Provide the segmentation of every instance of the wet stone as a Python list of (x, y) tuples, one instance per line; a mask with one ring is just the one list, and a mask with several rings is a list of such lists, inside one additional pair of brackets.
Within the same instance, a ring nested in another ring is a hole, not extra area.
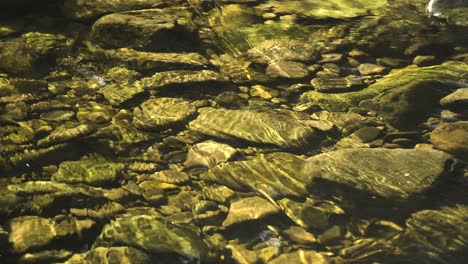
[(90, 135), (96, 131), (94, 127), (90, 125), (84, 125), (79, 125), (74, 127), (70, 127), (67, 125), (63, 125), (54, 130), (51, 134), (44, 138), (39, 140), (36, 144), (41, 147), (45, 147), (73, 140)]
[(50, 112), (42, 113), (40, 116), (41, 119), (46, 121), (53, 122), (58, 122), (71, 120), (75, 115), (75, 112), (71, 111), (54, 111)]
[(321, 184), (330, 184), (337, 187), (341, 185), (367, 193), (394, 201), (406, 201), (428, 190), (443, 176), (448, 172), (447, 166), (451, 161), (451, 156), (441, 151), (431, 150), (389, 149), (378, 148), (374, 149), (343, 149), (314, 156), (306, 160), (306, 164), (301, 173), (310, 178), (310, 189), (319, 192), (324, 192), (335, 187), (328, 187), (320, 188)]
[(322, 264), (329, 263), (329, 257), (325, 256), (325, 255), (315, 251), (311, 250), (304, 250), (303, 249), (296, 251), (282, 254), (278, 257), (268, 262), (268, 264), (272, 264), (293, 263), (307, 263)]
[[(62, 12), (68, 18), (79, 20), (90, 20), (105, 14), (125, 11), (132, 10), (136, 10), (154, 7), (163, 4), (168, 1), (162, 0), (104, 0), (88, 2), (84, 2), (79, 0), (64, 0), (64, 6)], [(179, 2), (176, 0), (174, 0), (174, 2)]]
[(196, 112), (196, 107), (188, 101), (176, 98), (158, 98), (147, 100), (138, 107), (134, 109), (133, 115), (134, 115), (133, 123), (137, 128), (149, 130), (154, 129), (159, 129), (185, 121), (187, 119)]
[(191, 180), (190, 179), (190, 175), (184, 172), (182, 172), (174, 170), (161, 170), (163, 171), (156, 172), (150, 175), (146, 180), (150, 180), (157, 181), (172, 184), (182, 184), (186, 183)]
[(69, 183), (71, 184), (76, 183), (82, 183), (97, 186), (101, 186), (110, 183), (115, 183), (118, 179), (120, 172), (123, 168), (123, 164), (110, 162), (101, 156), (95, 155), (94, 156), (86, 157), (78, 161), (66, 161), (61, 163), (57, 172), (52, 176), (52, 180), (56, 182)]
[(188, 51), (198, 46), (198, 37), (191, 24), (191, 13), (188, 9), (182, 8), (166, 8), (164, 9), (149, 9), (134, 11), (130, 11), (112, 14), (102, 17), (94, 23), (91, 34), (94, 40), (105, 48), (117, 48), (124, 47), (149, 51), (162, 51), (166, 52), (175, 51)]
[[(468, 69), (468, 65), (462, 62), (450, 61), (437, 66), (421, 67), (411, 66), (401, 69), (393, 71), (367, 88), (359, 91), (344, 93), (331, 93), (323, 94), (316, 91), (310, 91), (303, 93), (300, 99), (301, 103), (311, 103), (320, 106), (322, 109), (330, 111), (346, 111), (351, 107), (360, 104), (361, 107), (375, 111), (383, 117), (390, 123), (395, 126), (401, 127), (414, 126), (429, 112), (438, 105), (444, 91), (462, 86), (463, 76)], [(416, 100), (424, 95), (425, 100)]]
[(317, 243), (317, 241), (315, 237), (312, 233), (307, 232), (304, 228), (296, 226), (292, 226), (284, 230), (282, 234), (288, 238), (289, 239), (297, 243), (306, 245), (309, 244)]
[(219, 164), (201, 175), (201, 179), (215, 182), (219, 184), (227, 186), (234, 189), (258, 192), (267, 198), (278, 198), (284, 196), (290, 196), (303, 197), (307, 195), (305, 184), (306, 180), (300, 172), (304, 164), (304, 160), (297, 156), (287, 153), (279, 152), (265, 155), (260, 155), (252, 160), (240, 161)]
[(309, 229), (311, 228), (316, 229), (322, 229), (326, 228), (329, 224), (329, 218), (330, 214), (326, 211), (322, 210), (318, 207), (313, 206), (310, 202), (297, 202), (293, 200), (287, 198), (283, 198), (278, 202), (288, 217), (298, 225), (304, 228)]
[(440, 100), (440, 105), (447, 108), (457, 110), (464, 110), (468, 109), (468, 88), (461, 88), (459, 89), (458, 89), (454, 92), (444, 97)]
[(386, 67), (381, 66), (376, 64), (366, 63), (362, 63), (364, 64), (360, 64), (358, 68), (359, 72), (363, 75), (369, 75), (380, 74), (384, 73), (385, 70), (386, 72)]
[(166, 53), (147, 52), (139, 51), (127, 48), (123, 48), (115, 50), (106, 50), (102, 52), (112, 61), (134, 70), (146, 72), (147, 71), (154, 71), (173, 70), (182, 68), (186, 69), (193, 68), (201, 68), (209, 64), (208, 59), (197, 53)]
[(272, 112), (249, 110), (234, 110), (210, 108), (203, 108), (199, 110), (200, 115), (193, 121), (189, 123), (189, 129), (211, 136), (217, 137), (223, 139), (241, 139), (252, 142), (267, 144), (273, 144), (283, 148), (304, 146), (317, 141), (317, 132), (308, 126), (301, 123), (301, 119), (310, 119), (300, 114), (278, 111)]
[(210, 140), (204, 142), (198, 143), (194, 145), (190, 148), (188, 152), (187, 159), (183, 164), (188, 168), (202, 166), (210, 168), (215, 166), (220, 163), (225, 162), (231, 159), (238, 151), (234, 148), (229, 145)]
[(120, 263), (124, 262), (128, 264), (148, 264), (152, 263), (150, 256), (141, 250), (131, 247), (126, 247), (122, 246), (120, 247), (99, 247), (93, 248), (87, 252), (80, 254), (76, 254), (66, 261), (65, 264), (82, 264), (105, 263)]
[(144, 78), (141, 80), (142, 86), (146, 89), (157, 89), (165, 87), (171, 85), (204, 85), (212, 83), (225, 83), (229, 80), (222, 75), (216, 72), (209, 70), (196, 71), (182, 70), (171, 71), (161, 72), (157, 73), (150, 77)]
[(466, 250), (468, 243), (468, 207), (465, 205), (456, 205), (451, 207), (444, 207), (439, 210), (425, 210), (414, 213), (406, 222), (407, 230), (406, 232), (410, 239), (414, 239), (414, 245), (422, 245), (431, 250), (441, 253), (462, 251)]
[(434, 64), (436, 57), (434, 56), (425, 56), (419, 55), (421, 56), (416, 56), (413, 60), (413, 64), (420, 66), (428, 66)]
[(225, 203), (234, 197), (235, 193), (234, 191), (227, 187), (222, 185), (212, 184), (208, 185), (210, 186), (203, 187), (202, 192), (203, 197), (206, 199), (222, 203)]
[(27, 253), (21, 256), (18, 260), (19, 263), (62, 263), (72, 256), (73, 252), (65, 250), (46, 250), (44, 251), (37, 252), (31, 253)]
[(208, 258), (209, 250), (208, 245), (200, 237), (200, 233), (195, 226), (191, 225), (173, 224), (159, 217), (147, 215), (137, 215), (128, 217), (120, 217), (105, 226), (94, 245), (95, 248), (103, 246), (107, 247), (112, 245), (129, 246), (140, 248), (151, 253), (175, 253), (204, 261)]
[(109, 84), (101, 88), (100, 91), (109, 102), (111, 104), (117, 106), (122, 104), (130, 100), (143, 93), (144, 89), (137, 83), (132, 84)]
[(236, 224), (238, 224), (246, 221), (257, 220), (261, 219), (269, 215), (276, 214), (280, 212), (280, 210), (270, 202), (262, 198), (258, 197), (252, 197), (248, 198), (245, 198), (231, 203), (228, 215), (222, 225), (226, 227)]
[(435, 148), (445, 151), (463, 159), (467, 159), (468, 155), (468, 121), (458, 121), (460, 122), (448, 123), (444, 123), (439, 126), (432, 131), (430, 135), (430, 139)]
[(62, 217), (58, 216), (54, 219), (38, 217), (39, 216), (23, 216), (14, 218), (9, 221), (9, 225), (10, 233), (9, 240), (12, 245), (12, 250), (17, 253), (26, 252), (32, 249), (43, 247), (51, 243), (55, 239), (74, 235), (86, 231), (94, 226), (94, 222), (90, 220), (77, 220), (77, 219), (64, 216)]
[(277, 61), (269, 64), (266, 70), (266, 74), (271, 77), (279, 77), (291, 79), (299, 79), (304, 78), (309, 75), (309, 72), (306, 65), (302, 63), (298, 62), (286, 61)]

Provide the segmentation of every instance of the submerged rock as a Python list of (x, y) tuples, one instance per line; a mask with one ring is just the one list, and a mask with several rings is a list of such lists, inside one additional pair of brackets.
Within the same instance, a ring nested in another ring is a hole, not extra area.
[(269, 215), (275, 214), (280, 212), (279, 208), (274, 205), (270, 202), (262, 198), (258, 197), (251, 197), (249, 198), (245, 198), (231, 203), (228, 215), (222, 225), (226, 227), (229, 226), (247, 221), (261, 219)]
[(155, 99), (150, 99), (141, 104), (140, 107), (135, 108), (133, 114), (134, 116), (133, 123), (137, 128), (150, 130), (153, 129), (159, 129), (168, 127), (168, 126), (183, 122), (196, 113), (196, 107), (191, 102), (176, 98), (157, 98)]
[(432, 131), (430, 135), (430, 139), (436, 149), (439, 149), (445, 151), (463, 159), (468, 159), (468, 121), (458, 121), (460, 122), (448, 123), (444, 123)]
[(85, 253), (79, 254), (74, 255), (63, 264), (79, 264), (112, 263), (141, 264), (148, 264), (152, 263), (150, 256), (144, 252), (138, 249), (131, 247), (127, 247), (122, 246), (118, 247), (97, 247), (92, 249)]
[(164, 9), (149, 9), (111, 14), (101, 18), (94, 23), (91, 34), (93, 39), (105, 48), (119, 48), (123, 47), (151, 51), (161, 51), (165, 52), (176, 51), (187, 51), (194, 50), (198, 45), (198, 35), (191, 24), (191, 12), (185, 8), (166, 8)]
[[(390, 149), (343, 149), (314, 156), (306, 160), (306, 164), (301, 173), (310, 180), (308, 188), (311, 192), (332, 195), (337, 189), (326, 184), (337, 187), (341, 186), (366, 193), (371, 196), (382, 197), (394, 201), (406, 201), (415, 196), (420, 195), (432, 187), (448, 172), (448, 166), (451, 161), (451, 156), (443, 152), (434, 150)], [(322, 184), (329, 187), (321, 187)]]
[(94, 226), (95, 222), (91, 220), (77, 220), (76, 218), (64, 216), (57, 216), (53, 219), (34, 216), (22, 216), (14, 218), (9, 221), (9, 225), (10, 233), (9, 240), (12, 245), (12, 251), (17, 253), (26, 252), (32, 249), (39, 248), (48, 245), (55, 239), (81, 234), (85, 231), (88, 230)]
[(215, 166), (220, 163), (228, 161), (232, 157), (237, 153), (237, 150), (229, 145), (216, 142), (216, 141), (209, 140), (204, 142), (198, 143), (194, 145), (190, 148), (188, 152), (187, 159), (184, 163), (185, 166), (189, 168), (198, 166), (202, 166), (210, 168)]
[(173, 71), (159, 72), (150, 77), (144, 78), (141, 80), (142, 86), (146, 89), (157, 89), (172, 85), (190, 85), (216, 83), (225, 83), (229, 80), (222, 75), (216, 72), (209, 70), (194, 71), (184, 70), (175, 70)]
[(274, 111), (269, 112), (265, 111), (247, 110), (234, 110), (210, 108), (203, 108), (199, 110), (200, 114), (195, 120), (189, 123), (189, 128), (200, 133), (224, 139), (242, 139), (251, 142), (276, 145), (283, 148), (299, 147), (311, 144), (318, 141), (318, 132), (305, 124), (301, 123), (301, 119), (308, 119), (308, 116), (292, 112)]
[(52, 62), (54, 61), (53, 58), (57, 58), (71, 47), (74, 41), (62, 35), (57, 35), (34, 32), (22, 34), (21, 37), (0, 41), (0, 69), (12, 74), (23, 75), (32, 75), (46, 73), (49, 69), (49, 67), (55, 66)]
[[(102, 0), (94, 1), (70, 0), (65, 0), (62, 12), (68, 18), (80, 20), (89, 20), (108, 13), (113, 13), (131, 10), (136, 10), (154, 7), (156, 7), (165, 3), (169, 1), (165, 0)], [(173, 0), (174, 3), (179, 1)]]
[(85, 124), (74, 126), (76, 127), (70, 127), (75, 124), (70, 124), (68, 125), (63, 125), (59, 127), (46, 137), (38, 141), (37, 144), (40, 147), (46, 147), (57, 144), (73, 140), (90, 135), (96, 131), (96, 129), (94, 126)]
[(52, 177), (52, 181), (75, 184), (76, 183), (82, 183), (97, 186), (104, 185), (110, 183), (115, 183), (120, 172), (124, 168), (123, 164), (113, 163), (98, 155), (93, 155), (95, 156), (85, 157), (78, 161), (66, 161), (61, 163), (57, 172)]
[(329, 257), (316, 251), (310, 250), (306, 250), (300, 249), (300, 250), (292, 252), (286, 253), (281, 254), (280, 256), (268, 262), (268, 264), (272, 264), (293, 263), (308, 263), (321, 264), (330, 263), (331, 261)]
[[(302, 94), (300, 99), (302, 103), (311, 103), (320, 106), (322, 109), (330, 111), (345, 111), (352, 106), (356, 106), (361, 102), (363, 107), (368, 108), (375, 111), (393, 125), (402, 127), (415, 126), (420, 121), (433, 109), (437, 106), (444, 93), (448, 93), (450, 88), (462, 87), (467, 84), (464, 81), (464, 75), (468, 69), (467, 63), (451, 61), (436, 66), (422, 67), (411, 66), (398, 70), (393, 71), (367, 88), (360, 91), (344, 93), (326, 94), (314, 91), (309, 91)], [(426, 100), (418, 100), (422, 95)], [(367, 99), (372, 99), (365, 102), (362, 102)]]
[(456, 110), (464, 110), (468, 109), (468, 88), (462, 88), (458, 89), (452, 93), (442, 98), (440, 101), (441, 106)]
[(363, 0), (348, 1), (342, 0), (320, 1), (321, 0), (290, 0), (286, 2), (282, 1), (274, 0), (260, 6), (261, 9), (272, 8), (277, 13), (286, 13), (295, 14), (304, 17), (310, 17), (316, 19), (336, 18), (340, 19), (349, 18), (367, 15), (374, 10), (387, 4), (387, 0), (379, 0), (375, 1)]
[(303, 159), (295, 155), (287, 153), (280, 152), (265, 155), (261, 155), (251, 160), (222, 163), (212, 168), (207, 172), (202, 174), (201, 177), (203, 180), (214, 181), (220, 184), (239, 190), (245, 190), (257, 192), (270, 199), (279, 198), (285, 196), (305, 197), (307, 193), (305, 185), (307, 179), (300, 173), (304, 163)]
[(406, 233), (407, 237), (414, 240), (414, 246), (422, 246), (428, 250), (433, 250), (440, 253), (464, 252), (468, 246), (468, 207), (465, 205), (457, 205), (452, 207), (445, 207), (440, 210), (425, 210), (414, 213), (406, 222), (407, 229)]
[(208, 59), (197, 53), (160, 53), (139, 51), (127, 48), (121, 48), (123, 49), (101, 51), (105, 54), (105, 56), (113, 62), (138, 71), (161, 71), (174, 70), (182, 68), (186, 69), (193, 68), (201, 68), (209, 64)]
[(208, 245), (200, 238), (200, 234), (196, 227), (191, 225), (176, 225), (158, 217), (147, 215), (136, 215), (138, 216), (122, 217), (118, 218), (104, 227), (93, 248), (97, 248), (103, 246), (122, 245), (131, 246), (143, 249), (148, 252), (157, 253), (174, 253), (204, 261), (208, 258), (209, 250)]

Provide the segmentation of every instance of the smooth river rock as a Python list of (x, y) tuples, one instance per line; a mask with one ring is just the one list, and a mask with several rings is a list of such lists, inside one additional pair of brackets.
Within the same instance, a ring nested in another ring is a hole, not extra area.
[(251, 160), (222, 163), (211, 169), (207, 172), (201, 175), (202, 179), (216, 182), (234, 189), (240, 190), (257, 192), (270, 199), (279, 198), (285, 196), (290, 196), (303, 197), (307, 195), (306, 186), (306, 179), (300, 172), (304, 164), (304, 160), (298, 156), (292, 154), (281, 152), (264, 155), (262, 154)]
[(189, 129), (196, 131), (203, 134), (223, 139), (229, 139), (233, 140), (240, 139), (255, 143), (272, 144), (284, 148), (298, 147), (305, 146), (318, 141), (317, 131), (301, 122), (301, 119), (306, 119), (306, 116), (292, 112), (272, 111), (242, 110), (233, 110), (218, 108), (203, 108), (199, 110), (200, 114), (197, 119), (189, 123)]
[[(310, 179), (308, 188), (311, 192), (326, 193), (331, 196), (337, 189), (327, 185), (330, 184), (336, 187), (342, 186), (372, 195), (395, 201), (405, 201), (430, 189), (447, 172), (452, 156), (441, 151), (434, 150), (392, 149), (377, 148), (373, 149), (362, 148), (360, 149), (343, 149), (314, 156), (306, 160), (306, 164), (301, 173)], [(321, 187), (323, 184), (328, 187)]]
[(175, 253), (203, 261), (207, 259), (209, 251), (208, 245), (200, 238), (200, 234), (196, 227), (192, 225), (174, 224), (166, 220), (156, 216), (144, 215), (138, 215), (134, 216), (126, 216), (118, 218), (105, 226), (95, 243), (94, 248), (102, 246), (106, 247), (115, 245), (123, 246), (121, 245), (136, 247), (152, 253)]
[(458, 121), (460, 122), (448, 123), (444, 123), (439, 126), (433, 130), (430, 134), (430, 139), (435, 148), (445, 151), (463, 159), (468, 160), (468, 121)]

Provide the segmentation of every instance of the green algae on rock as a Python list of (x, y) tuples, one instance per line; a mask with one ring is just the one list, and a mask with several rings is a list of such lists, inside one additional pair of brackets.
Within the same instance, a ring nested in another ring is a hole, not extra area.
[(73, 184), (74, 183), (81, 183), (98, 186), (118, 181), (118, 175), (123, 168), (123, 164), (115, 163), (107, 161), (104, 157), (97, 155), (83, 158), (78, 161), (66, 161), (61, 163), (57, 172), (52, 177), (53, 181)]
[(305, 160), (306, 164), (301, 172), (303, 176), (309, 178), (308, 188), (311, 192), (329, 195), (337, 191), (333, 187), (321, 188), (321, 184), (332, 184), (336, 187), (341, 186), (364, 192), (371, 196), (375, 196), (394, 201), (407, 201), (415, 196), (420, 195), (431, 188), (450, 170), (446, 167), (452, 162), (452, 156), (441, 151), (434, 150), (390, 149), (377, 148), (373, 149), (342, 149), (317, 155)]
[(240, 139), (256, 143), (277, 145), (282, 148), (287, 148), (302, 147), (319, 142), (318, 132), (305, 124), (301, 123), (301, 119), (308, 119), (308, 115), (303, 115), (289, 111), (267, 111), (245, 110), (233, 110), (218, 108), (203, 108), (199, 110), (199, 116), (193, 121), (189, 122), (189, 129), (211, 136), (223, 139)]
[[(374, 110), (392, 124), (398, 126), (406, 127), (416, 125), (418, 121), (421, 121), (421, 115), (425, 115), (436, 106), (445, 93), (449, 93), (450, 88), (462, 87), (467, 84), (463, 82), (464, 75), (468, 69), (468, 64), (461, 62), (451, 61), (435, 66), (421, 67), (411, 66), (401, 69), (393, 71), (367, 88), (359, 91), (344, 93), (322, 93), (315, 91), (309, 91), (302, 94), (300, 99), (302, 103), (311, 103), (320, 106), (322, 109), (332, 111), (345, 111), (351, 107), (356, 105), (365, 100), (372, 99), (362, 103), (363, 107)], [(427, 97), (427, 100), (414, 100), (421, 96)]]
[(129, 217), (120, 217), (104, 227), (93, 248), (104, 246), (121, 245), (132, 246), (143, 249), (148, 252), (155, 253), (175, 253), (197, 259), (205, 262), (209, 256), (209, 245), (200, 237), (200, 233), (194, 225), (179, 225), (173, 224), (166, 220), (158, 217), (147, 215), (138, 215)]
[(201, 179), (211, 181), (239, 190), (245, 190), (257, 192), (270, 199), (280, 198), (284, 196), (290, 196), (303, 197), (307, 196), (306, 186), (306, 178), (302, 177), (301, 170), (304, 164), (304, 160), (298, 156), (292, 154), (281, 152), (263, 155), (262, 154), (251, 160), (222, 163), (212, 168), (207, 172), (200, 175)]
[(196, 113), (196, 107), (191, 102), (181, 99), (175, 98), (159, 97), (161, 98), (150, 99), (144, 102), (138, 107), (133, 110), (133, 116), (134, 114), (133, 123), (137, 128), (145, 130), (151, 130), (165, 128), (169, 126), (184, 122), (191, 116)]

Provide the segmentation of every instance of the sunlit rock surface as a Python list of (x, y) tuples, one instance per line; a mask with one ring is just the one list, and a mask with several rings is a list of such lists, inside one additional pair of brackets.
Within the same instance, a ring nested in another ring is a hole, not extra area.
[[(314, 91), (305, 92), (301, 97), (301, 101), (318, 105), (323, 109), (333, 111), (344, 111), (361, 103), (363, 107), (371, 109), (377, 112), (389, 122), (396, 126), (407, 127), (414, 126), (420, 121), (433, 109), (438, 106), (439, 100), (443, 97), (444, 93), (448, 94), (451, 88), (463, 87), (466, 83), (463, 77), (468, 69), (468, 65), (462, 62), (448, 62), (441, 65), (431, 66), (422, 68), (411, 66), (399, 70), (395, 70), (367, 88), (360, 91), (344, 93), (327, 94)], [(422, 96), (426, 97), (425, 100), (416, 100)], [(363, 100), (372, 99), (364, 103)]]
[(121, 164), (110, 162), (101, 156), (97, 156), (86, 157), (78, 161), (66, 161), (61, 163), (57, 172), (52, 177), (53, 181), (72, 184), (75, 183), (82, 183), (97, 186), (114, 182), (115, 183), (118, 179), (119, 173), (123, 168), (123, 164)]
[(227, 217), (223, 223), (223, 226), (229, 226), (251, 220), (258, 220), (263, 218), (269, 215), (276, 214), (280, 212), (280, 210), (270, 202), (262, 198), (258, 197), (253, 197), (249, 198), (245, 198), (238, 201), (232, 203)]
[(384, 6), (388, 2), (385, 0), (372, 1), (364, 0), (351, 1), (335, 0), (330, 1), (306, 0), (301, 1), (297, 0), (289, 1), (284, 1), (276, 0), (274, 1), (270, 1), (262, 6), (271, 8), (276, 12), (285, 13), (291, 13), (306, 17), (321, 18), (348, 18), (365, 15), (369, 14), (371, 10)]
[(207, 259), (209, 251), (209, 247), (199, 236), (199, 232), (195, 226), (191, 225), (178, 225), (172, 224), (166, 220), (152, 216), (146, 215), (139, 215), (128, 217), (120, 217), (104, 227), (94, 247), (102, 246), (123, 245), (138, 247), (150, 252), (159, 253), (176, 253), (198, 259), (203, 261)]
[[(126, 11), (131, 10), (135, 10), (149, 8), (153, 7), (153, 8), (168, 2), (167, 0), (122, 0), (98, 0), (94, 1), (76, 0), (65, 0), (64, 3), (63, 14), (67, 17), (73, 19), (83, 20), (87, 20), (92, 19), (104, 14)], [(174, 3), (177, 3), (177, 0), (174, 0)]]
[(133, 123), (136, 127), (144, 130), (159, 129), (185, 121), (196, 112), (196, 107), (188, 101), (176, 98), (158, 98), (154, 99), (150, 99), (142, 103), (139, 107), (135, 108), (133, 114), (134, 116)]
[(67, 264), (82, 264), (105, 263), (116, 263), (121, 262), (131, 264), (147, 264), (151, 263), (151, 259), (149, 255), (138, 249), (131, 247), (96, 247), (83, 254), (75, 254), (64, 263)]
[(414, 243), (421, 245), (427, 250), (432, 250), (440, 253), (461, 252), (465, 250), (468, 246), (468, 207), (465, 205), (457, 205), (449, 207), (445, 207), (440, 210), (425, 210), (414, 213), (406, 222), (407, 228), (406, 234), (410, 239), (414, 239)]
[(183, 163), (187, 168), (199, 166), (204, 166), (210, 168), (220, 163), (228, 161), (232, 157), (237, 153), (237, 150), (229, 145), (216, 142), (216, 141), (209, 140), (204, 142), (198, 143), (190, 148), (187, 156), (187, 160)]
[(458, 122), (450, 123), (446, 123), (442, 124), (433, 130), (430, 135), (431, 142), (433, 143), (435, 148), (445, 151), (466, 160), (468, 157), (468, 121), (460, 121)]
[(301, 169), (304, 164), (304, 160), (296, 155), (281, 152), (264, 155), (261, 155), (251, 160), (224, 163), (220, 164), (201, 175), (202, 179), (216, 182), (238, 190), (247, 190), (257, 192), (267, 197), (277, 198), (284, 196), (294, 196), (303, 197), (308, 194), (305, 187), (306, 179), (301, 173)]
[(319, 142), (318, 141), (318, 136), (316, 131), (310, 127), (302, 123), (301, 120), (307, 118), (302, 115), (291, 112), (273, 111), (269, 112), (252, 110), (236, 110), (209, 108), (204, 108), (199, 110), (200, 114), (195, 120), (189, 123), (190, 129), (207, 135), (223, 139), (240, 139), (256, 143), (271, 144), (284, 148), (299, 147)]
[[(435, 185), (438, 180), (448, 172), (447, 167), (451, 161), (451, 156), (443, 152), (434, 150), (386, 149), (343, 149), (314, 156), (306, 160), (306, 164), (301, 173), (310, 178), (309, 189), (313, 192), (333, 194), (331, 186), (339, 187), (340, 185), (373, 195), (397, 201), (406, 201), (412, 197), (423, 193)], [(320, 187), (324, 184), (330, 187)]]

